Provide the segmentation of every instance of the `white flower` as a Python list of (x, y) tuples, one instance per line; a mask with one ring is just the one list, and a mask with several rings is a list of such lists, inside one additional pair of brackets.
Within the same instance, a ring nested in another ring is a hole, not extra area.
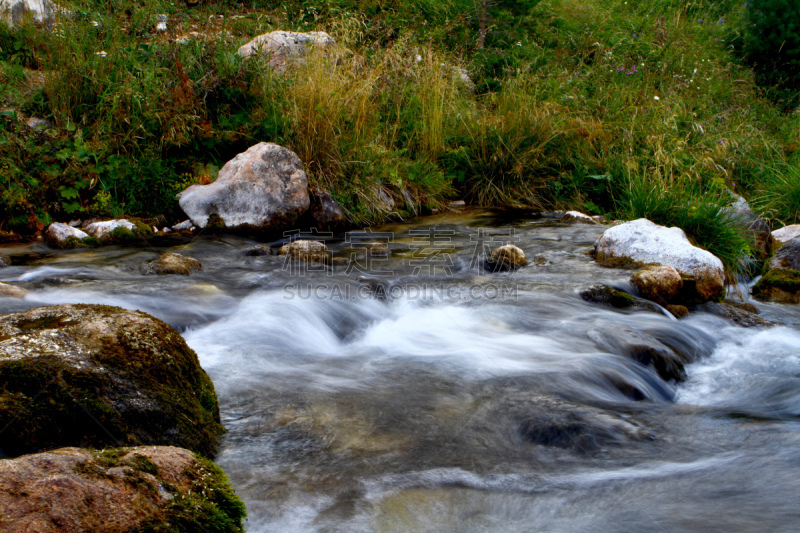
[(654, 96), (654, 100), (657, 101), (659, 101), (660, 100), (659, 96)]
[(107, 52), (101, 50), (101, 51), (95, 53), (95, 55), (101, 56), (102, 57), (106, 57), (108, 55)]
[(419, 63), (423, 60), (422, 59), (421, 55), (416, 55), (415, 60), (418, 64)]
[(96, 27), (99, 26), (99, 22), (97, 21), (91, 21), (91, 24)]

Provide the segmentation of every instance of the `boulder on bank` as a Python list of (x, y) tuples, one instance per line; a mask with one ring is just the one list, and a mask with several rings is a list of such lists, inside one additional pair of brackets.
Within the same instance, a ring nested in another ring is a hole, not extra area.
[(665, 304), (677, 296), (683, 288), (683, 281), (678, 271), (673, 266), (649, 266), (641, 269), (635, 272), (631, 277), (630, 281), (641, 293), (644, 298), (661, 304)]
[(294, 152), (272, 143), (260, 143), (239, 154), (223, 166), (216, 181), (207, 185), (194, 184), (178, 195), (180, 208), (188, 215), (195, 226), (205, 229), (212, 215), (217, 215), (228, 229), (266, 230), (291, 224), (309, 209), (310, 203), (307, 178), (301, 161)]
[(12, 27), (23, 22), (28, 16), (36, 23), (50, 24), (54, 17), (57, 8), (53, 3), (48, 0), (0, 0), (0, 20), (4, 20), (8, 25)]
[(51, 246), (64, 249), (74, 247), (83, 240), (89, 237), (88, 233), (64, 223), (55, 222), (49, 225), (44, 236), (46, 242)]
[(242, 59), (258, 54), (269, 58), (269, 66), (276, 74), (283, 75), (292, 65), (303, 62), (306, 55), (310, 50), (325, 51), (334, 47), (337, 43), (330, 35), (324, 32), (294, 32), (279, 30), (258, 36), (238, 49), (237, 53)]
[(278, 250), (278, 255), (283, 256), (287, 256), (294, 260), (309, 262), (324, 263), (326, 264), (330, 262), (330, 252), (324, 243), (317, 241), (300, 239), (284, 245)]
[(310, 207), (309, 212), (317, 228), (322, 229), (336, 228), (342, 225), (347, 221), (341, 207), (329, 192), (319, 189), (315, 189), (310, 192)]
[(0, 316), (0, 428), (0, 452), (13, 456), (66, 446), (103, 448), (108, 446), (152, 444), (181, 446), (206, 456), (215, 454), (217, 437), (225, 431), (220, 424), (216, 396), (212, 382), (200, 366), (196, 355), (172, 327), (145, 313), (107, 306), (64, 304)]
[(796, 270), (800, 270), (800, 237), (796, 237), (782, 245), (770, 261), (769, 265), (770, 269)]
[(774, 240), (781, 244), (786, 243), (790, 241), (796, 237), (800, 237), (800, 224), (794, 224), (776, 230), (772, 232), (772, 236)]
[(598, 264), (614, 267), (660, 265), (673, 266), (684, 279), (684, 285), (694, 285), (696, 296), (703, 300), (708, 300), (718, 296), (723, 290), (725, 277), (723, 264), (721, 260), (709, 252), (696, 247), (691, 244), (682, 229), (676, 227), (668, 228), (656, 224), (646, 219), (640, 219), (607, 229), (595, 244), (594, 251), (595, 260)]
[(179, 254), (171, 252), (166, 252), (161, 254), (158, 258), (143, 265), (141, 270), (144, 275), (167, 275), (171, 274), (182, 275), (189, 275), (194, 272), (202, 270), (202, 265), (199, 260)]
[(224, 473), (211, 462), (197, 457), (185, 449), (165, 445), (128, 448), (113, 448), (100, 451), (66, 448), (0, 461), (0, 522), (5, 533), (110, 533), (138, 531), (209, 531), (231, 533), (241, 533), (245, 509), (244, 505), (233, 492)]
[(511, 244), (507, 244), (497, 248), (491, 252), (487, 260), (487, 270), (494, 272), (503, 271), (512, 271), (525, 266), (529, 263), (523, 250), (516, 246)]

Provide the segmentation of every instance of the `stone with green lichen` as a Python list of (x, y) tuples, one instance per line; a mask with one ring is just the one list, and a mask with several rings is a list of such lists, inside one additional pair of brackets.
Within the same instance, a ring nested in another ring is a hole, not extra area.
[(634, 297), (625, 292), (606, 285), (597, 285), (581, 292), (580, 295), (583, 300), (594, 303), (609, 305), (616, 308), (626, 308), (633, 307), (636, 303)]
[(163, 446), (131, 447), (94, 451), (76, 448), (66, 448), (0, 461), (0, 506), (3, 510), (2, 529), (5, 533), (18, 533), (34, 531), (38, 533), (116, 533), (121, 532), (154, 533), (159, 532), (182, 533), (194, 532), (239, 533), (243, 531), (242, 521), (246, 515), (245, 506), (232, 490), (226, 476), (216, 465), (182, 448)]
[(774, 269), (770, 269), (759, 281), (753, 288), (752, 292), (755, 297), (761, 300), (795, 304), (800, 303), (800, 271), (796, 270)]
[(146, 313), (99, 305), (60, 305), (0, 316), (0, 428), (0, 452), (12, 456), (66, 446), (95, 447), (152, 444), (180, 446), (210, 457), (216, 452), (218, 437), (225, 431), (220, 423), (216, 396), (212, 382), (200, 366), (196, 355), (173, 328)]

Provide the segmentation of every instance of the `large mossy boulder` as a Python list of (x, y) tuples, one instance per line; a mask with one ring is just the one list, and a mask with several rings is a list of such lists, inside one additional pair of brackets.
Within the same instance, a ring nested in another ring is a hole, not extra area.
[(796, 270), (800, 271), (800, 237), (795, 237), (782, 245), (771, 259), (769, 263), (769, 269)]
[(217, 225), (232, 230), (261, 231), (274, 230), (291, 224), (308, 211), (310, 203), (307, 177), (303, 169), (303, 164), (295, 153), (278, 145), (262, 142), (237, 155), (222, 167), (215, 182), (207, 185), (194, 184), (178, 195), (180, 208), (188, 215), (195, 226), (205, 228), (217, 220)]
[(723, 262), (714, 255), (691, 244), (682, 229), (675, 227), (669, 228), (658, 225), (646, 219), (640, 219), (609, 228), (595, 243), (594, 252), (595, 261), (599, 264), (612, 267), (629, 267), (655, 265), (673, 266), (683, 277), (686, 298), (704, 301), (719, 297), (724, 289), (725, 275)]
[(179, 446), (209, 457), (215, 453), (218, 437), (225, 431), (220, 423), (216, 396), (212, 382), (200, 366), (197, 356), (172, 327), (145, 313), (107, 306), (66, 304), (0, 316), (0, 429), (0, 452), (12, 456), (68, 446), (104, 448), (109, 446), (153, 444)]
[(148, 446), (132, 448), (114, 448), (101, 451), (67, 448), (10, 459), (0, 460), (0, 530), (6, 533), (45, 533), (194, 532), (241, 533), (245, 507), (232, 490), (224, 473), (212, 463), (184, 449), (164, 446)]

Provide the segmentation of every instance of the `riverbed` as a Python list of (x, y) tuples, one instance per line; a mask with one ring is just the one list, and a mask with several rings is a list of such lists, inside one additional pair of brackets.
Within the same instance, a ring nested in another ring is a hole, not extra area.
[[(603, 268), (587, 254), (607, 226), (563, 223), (556, 217), (475, 211), (430, 216), (347, 234), (303, 236), (326, 241), (336, 259), (331, 267), (289, 261), (276, 255), (253, 255), (254, 241), (240, 237), (203, 235), (142, 246), (55, 251), (42, 244), (3, 248), (14, 264), (0, 270), (0, 280), (21, 285), (29, 291), (23, 299), (0, 299), (0, 311), (8, 313), (58, 303), (104, 303), (147, 312), (179, 329), (216, 385), (226, 432), (217, 461), (249, 508), (248, 532), (738, 531), (798, 531), (800, 520), (800, 311), (795, 307), (750, 301), (746, 284), (730, 289), (729, 297), (753, 303), (774, 328), (744, 328), (700, 308), (680, 321), (654, 306), (622, 310), (583, 301), (579, 291), (601, 282), (631, 292), (630, 270)], [(632, 339), (678, 353), (687, 361), (682, 382), (668, 381), (618, 348)], [(139, 266), (167, 249), (202, 261), (202, 271), (191, 276), (143, 276)], [(485, 252), (510, 241), (523, 249), (532, 264), (515, 272), (488, 272), (484, 266)], [(390, 255), (364, 252), (368, 241), (388, 244)]]

